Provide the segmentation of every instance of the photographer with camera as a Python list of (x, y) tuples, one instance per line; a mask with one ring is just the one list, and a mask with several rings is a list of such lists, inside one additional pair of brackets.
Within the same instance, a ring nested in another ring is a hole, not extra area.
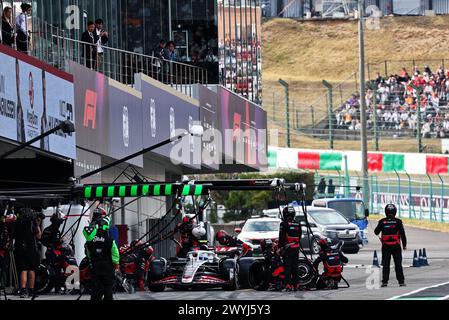
[(25, 298), (27, 294), (27, 284), (29, 289), (29, 295), (34, 298), (37, 296), (34, 288), (35, 284), (35, 272), (39, 266), (40, 262), (40, 258), (37, 241), (40, 240), (42, 234), (40, 225), (43, 219), (43, 215), (35, 212), (28, 208), (25, 208), (20, 210), (17, 221), (16, 221), (13, 235), (14, 241), (14, 252), (17, 269), (20, 274), (20, 297)]

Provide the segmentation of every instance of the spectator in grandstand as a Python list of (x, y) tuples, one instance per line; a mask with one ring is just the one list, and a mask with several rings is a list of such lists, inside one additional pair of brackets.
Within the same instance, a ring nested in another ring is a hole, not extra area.
[(21, 6), (22, 13), (16, 18), (16, 24), (17, 36), (16, 40), (17, 50), (23, 53), (28, 54), (30, 40), (29, 33), (28, 16), (30, 16), (32, 12), (32, 6), (26, 3), (22, 3)]
[(98, 37), (95, 31), (95, 24), (93, 21), (89, 21), (87, 25), (87, 29), (82, 35), (81, 40), (84, 44), (82, 50), (82, 56), (85, 60), (85, 66), (90, 69), (95, 68), (96, 64), (97, 48)]
[(431, 128), (430, 122), (425, 122), (423, 126), (422, 127), (422, 137), (425, 138), (430, 138)]
[(3, 44), (7, 46), (12, 47), (14, 42), (14, 26), (12, 22), (12, 8), (10, 7), (5, 7), (2, 14), (2, 33), (1, 31), (2, 44)]

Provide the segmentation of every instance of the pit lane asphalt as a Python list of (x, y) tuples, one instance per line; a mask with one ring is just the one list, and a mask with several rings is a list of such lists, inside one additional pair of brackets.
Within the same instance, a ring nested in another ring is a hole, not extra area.
[[(373, 226), (369, 226), (369, 243), (357, 255), (347, 255), (350, 263), (346, 267), (343, 274), (350, 284), (351, 288), (327, 291), (303, 291), (291, 293), (267, 292), (259, 292), (252, 290), (240, 290), (233, 292), (226, 292), (221, 290), (193, 291), (175, 291), (169, 289), (162, 293), (141, 292), (130, 295), (124, 294), (116, 294), (114, 299), (121, 300), (248, 300), (371, 300), (379, 300), (390, 299), (394, 297), (401, 299), (437, 299), (449, 299), (449, 285), (426, 289), (409, 296), (399, 297), (421, 289), (449, 282), (449, 233), (444, 233), (406, 227), (407, 236), (409, 242), (407, 251), (403, 252), (404, 259), (403, 263), (407, 287), (399, 287), (395, 278), (394, 269), (392, 265), (389, 288), (367, 289), (367, 280), (374, 278), (380, 283), (381, 269), (371, 267), (374, 250), (378, 251), (379, 261), (381, 261), (380, 242), (373, 234)], [(411, 268), (414, 250), (418, 250), (426, 247), (429, 267)], [(62, 296), (48, 295), (38, 297), (37, 300), (76, 300), (77, 296)], [(374, 271), (375, 276), (368, 272), (370, 267)], [(83, 296), (80, 300), (88, 300), (89, 296)], [(18, 297), (9, 297), (15, 301)]]

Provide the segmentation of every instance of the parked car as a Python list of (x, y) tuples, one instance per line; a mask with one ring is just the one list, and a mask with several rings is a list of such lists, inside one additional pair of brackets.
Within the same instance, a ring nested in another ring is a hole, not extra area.
[[(345, 253), (358, 253), (360, 249), (360, 245), (361, 241), (360, 236), (360, 231), (357, 225), (350, 222), (347, 218), (337, 211), (333, 209), (314, 207), (307, 207), (307, 216), (314, 236), (330, 238), (334, 242), (345, 241), (342, 250)], [(298, 206), (296, 219), (303, 224), (305, 224), (305, 219), (301, 209)]]
[[(262, 240), (270, 240), (274, 241), (278, 239), (279, 235), (279, 230), (281, 222), (281, 218), (253, 218), (247, 220), (245, 224), (241, 230), (237, 229), (239, 233), (238, 237), (241, 241), (252, 244), (255, 253), (260, 253), (260, 244)], [(309, 242), (309, 237), (310, 233), (308, 233), (304, 222), (302, 225), (302, 234), (301, 245), (305, 252), (309, 252), (312, 244), (312, 252), (316, 254), (319, 250), (318, 242), (314, 239)], [(312, 228), (314, 232), (318, 232), (318, 229)], [(275, 212), (271, 212), (272, 215)]]

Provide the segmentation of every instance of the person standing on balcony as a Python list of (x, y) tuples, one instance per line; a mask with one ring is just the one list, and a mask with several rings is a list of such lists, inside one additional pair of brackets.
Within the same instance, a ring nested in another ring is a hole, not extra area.
[(102, 19), (96, 19), (95, 24), (95, 31), (97, 38), (97, 64), (99, 67), (102, 63), (103, 59), (104, 50), (102, 46), (107, 44), (108, 42), (108, 34), (109, 33), (104, 30), (104, 23)]
[(82, 51), (82, 56), (85, 60), (85, 66), (90, 69), (95, 68), (96, 64), (97, 51), (97, 47), (96, 45), (98, 41), (98, 37), (95, 31), (95, 22), (89, 21), (87, 25), (87, 30), (82, 34), (81, 41), (83, 42)]
[(28, 24), (27, 19), (28, 15), (31, 15), (32, 11), (32, 6), (26, 3), (22, 3), (21, 6), (22, 13), (16, 18), (16, 24), (17, 36), (16, 40), (17, 50), (28, 55), (30, 38), (28, 34), (29, 30), (28, 29)]
[(2, 18), (2, 33), (1, 31), (2, 39), (2, 44), (6, 45), (7, 46), (12, 47), (14, 42), (14, 26), (12, 20), (12, 8), (10, 7), (5, 7), (3, 11)]
[(164, 59), (170, 61), (176, 61), (178, 60), (178, 56), (177, 56), (175, 43), (173, 41), (169, 41), (166, 46), (165, 50), (164, 51)]

